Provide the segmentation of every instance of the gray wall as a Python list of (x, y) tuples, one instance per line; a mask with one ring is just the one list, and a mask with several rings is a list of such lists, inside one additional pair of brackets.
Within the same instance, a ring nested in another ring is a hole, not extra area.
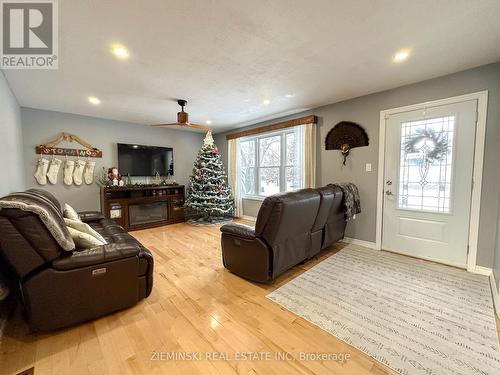
[[(499, 212), (499, 216), (497, 222), (496, 246), (495, 250), (494, 259), (493, 272), (494, 274), (497, 287), (497, 291), (498, 291), (500, 296), (500, 200), (498, 208)], [(497, 311), (497, 315), (499, 315), (500, 317), (500, 311)], [(500, 189), (499, 191), (499, 196), (500, 194)]]
[(14, 191), (24, 190), (24, 168), (22, 146), (22, 132), (20, 108), (2, 72), (0, 70), (0, 158), (2, 165), (2, 170), (0, 174), (0, 197)]
[[(135, 143), (139, 144), (174, 147), (174, 179), (181, 184), (186, 184), (190, 175), (195, 157), (202, 143), (204, 134), (179, 130), (160, 128), (154, 128), (141, 125), (103, 119), (57, 112), (26, 108), (21, 108), (21, 115), (23, 130), (23, 145), (25, 164), (24, 171), (27, 187), (39, 187), (33, 176), (38, 156), (35, 152), (35, 147), (54, 138), (62, 132), (66, 132), (77, 135), (87, 142), (103, 151), (103, 159), (96, 158), (96, 174), (100, 172), (103, 166), (107, 168), (117, 165), (117, 143)], [(99, 187), (95, 182), (91, 185), (69, 186), (64, 185), (62, 181), (62, 168), (56, 185), (48, 184), (42, 187), (51, 192), (62, 202), (67, 202), (78, 210), (92, 210), (99, 209), (100, 202), (99, 193)], [(77, 145), (69, 143), (61, 147), (77, 148)]]
[[(492, 267), (496, 237), (500, 180), (500, 169), (498, 165), (500, 157), (500, 62), (461, 72), (337, 103), (321, 107), (291, 116), (254, 125), (252, 127), (296, 117), (312, 114), (318, 116), (318, 172), (317, 181), (318, 185), (324, 185), (331, 182), (350, 181), (358, 185), (360, 191), (363, 213), (354, 221), (348, 225), (346, 236), (362, 240), (374, 242), (376, 237), (376, 202), (378, 159), (379, 125), (379, 115), (381, 110), (387, 109), (485, 90), (489, 90), (488, 112), (480, 222), (479, 245), (477, 263), (482, 266)], [(325, 150), (323, 142), (328, 131), (337, 123), (344, 120), (354, 121), (362, 125), (366, 130), (370, 139), (370, 146), (352, 150), (346, 166), (342, 166), (339, 152)], [(244, 203), (244, 214), (254, 216), (261, 202)], [(227, 155), (227, 143), (224, 134), (216, 134), (215, 139), (223, 154)], [(372, 163), (372, 172), (365, 172), (365, 163)]]

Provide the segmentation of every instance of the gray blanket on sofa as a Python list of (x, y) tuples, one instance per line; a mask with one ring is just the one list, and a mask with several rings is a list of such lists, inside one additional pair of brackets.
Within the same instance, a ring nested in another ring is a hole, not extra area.
[(75, 250), (75, 244), (67, 228), (63, 218), (58, 208), (48, 199), (36, 193), (27, 191), (28, 192), (23, 192), (13, 193), (0, 199), (0, 208), (5, 209), (18, 209), (32, 213), (38, 216), (52, 236), (61, 247), (63, 250), (70, 251)]
[(352, 183), (338, 183), (333, 186), (338, 186), (342, 191), (344, 196), (343, 200), (345, 219), (348, 221), (356, 218), (356, 214), (359, 214), (361, 211), (361, 207), (359, 193), (358, 189), (356, 185)]

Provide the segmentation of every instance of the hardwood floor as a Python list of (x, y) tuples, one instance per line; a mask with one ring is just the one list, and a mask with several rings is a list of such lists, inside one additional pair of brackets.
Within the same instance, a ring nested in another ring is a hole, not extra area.
[[(223, 268), (221, 259), (219, 226), (193, 227), (184, 223), (131, 233), (153, 252), (155, 260), (154, 286), (151, 296), (134, 307), (76, 327), (44, 335), (29, 335), (18, 310), (8, 323), (0, 347), (0, 374), (16, 374), (31, 367), (35, 367), (35, 374), (357, 374), (395, 374), (380, 363), (303, 319), (285, 310), (265, 297), (268, 293), (342, 248), (342, 243), (324, 252), (319, 258), (297, 267), (282, 276), (272, 285), (255, 284), (237, 277)], [(255, 352), (254, 356), (263, 356), (286, 352), (299, 359), (299, 353), (349, 353), (351, 358), (345, 361), (258, 360), (254, 357), (247, 360), (234, 360), (237, 352), (246, 353)], [(168, 360), (167, 356), (174, 352), (205, 356), (213, 355), (211, 360)], [(231, 358), (225, 362), (224, 356)]]

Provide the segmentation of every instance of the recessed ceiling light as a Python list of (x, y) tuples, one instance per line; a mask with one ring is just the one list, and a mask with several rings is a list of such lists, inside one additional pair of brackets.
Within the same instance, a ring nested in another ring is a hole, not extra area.
[(97, 105), (101, 103), (100, 99), (97, 99), (99, 98), (93, 96), (89, 96), (88, 99), (88, 101), (92, 104)]
[(112, 52), (115, 56), (116, 57), (120, 59), (127, 59), (130, 55), (129, 51), (122, 45), (116, 44), (112, 46)]
[(270, 104), (270, 100), (269, 99), (265, 99), (263, 102), (264, 105), (269, 105)]
[(290, 98), (294, 96), (294, 94), (286, 94), (285, 96), (286, 98)]
[(131, 146), (135, 149), (136, 149), (140, 146), (136, 145)]
[(210, 120), (206, 120), (206, 124), (209, 125), (213, 124), (212, 123), (212, 121)]
[(408, 49), (405, 49), (397, 51), (393, 57), (393, 62), (398, 63), (405, 61), (409, 56), (410, 55), (410, 51)]

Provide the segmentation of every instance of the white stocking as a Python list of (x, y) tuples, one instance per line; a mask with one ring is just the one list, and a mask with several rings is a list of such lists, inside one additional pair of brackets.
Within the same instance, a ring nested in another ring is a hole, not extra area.
[(40, 158), (37, 163), (37, 168), (35, 173), (34, 176), (39, 185), (46, 185), (46, 176), (49, 164), (49, 160), (44, 158)]
[(75, 163), (75, 162), (70, 160), (66, 160), (64, 168), (64, 183), (67, 185), (72, 185), (73, 181), (73, 174)]
[(89, 185), (93, 183), (94, 173), (95, 162), (93, 161), (89, 161), (88, 163), (87, 161), (86, 168), (84, 174), (84, 179), (86, 184)]
[(80, 186), (82, 183), (82, 179), (83, 173), (86, 163), (85, 161), (81, 160), (77, 160), (75, 164), (73, 175), (74, 184), (78, 186)]
[(62, 162), (60, 159), (53, 159), (50, 164), (47, 174), (48, 179), (51, 184), (56, 184), (60, 167)]

